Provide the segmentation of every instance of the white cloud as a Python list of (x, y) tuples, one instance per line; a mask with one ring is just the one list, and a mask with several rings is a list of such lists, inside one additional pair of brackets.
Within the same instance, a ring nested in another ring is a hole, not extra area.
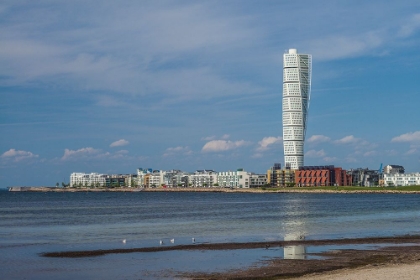
[(377, 155), (377, 152), (375, 151), (367, 151), (369, 152), (365, 152), (363, 155), (364, 157), (368, 157), (372, 156)]
[(410, 36), (416, 32), (418, 28), (419, 30), (420, 28), (420, 13), (416, 13), (418, 14), (413, 15), (406, 23), (402, 25), (398, 33), (399, 36), (402, 37), (406, 37)]
[(118, 159), (122, 159), (122, 158), (126, 159), (130, 158), (129, 156), (129, 152), (126, 150), (120, 150), (113, 153), (114, 154), (108, 152), (100, 154), (97, 155), (97, 158), (105, 158)]
[(362, 140), (364, 139), (354, 137), (353, 135), (348, 135), (350, 136), (346, 136), (338, 140), (335, 140), (334, 143), (339, 144), (354, 144), (367, 145), (368, 143), (369, 142)]
[(16, 162), (24, 160), (38, 157), (38, 155), (32, 153), (32, 152), (20, 150), (12, 149), (9, 150), (5, 152), (0, 156), (2, 159), (15, 161)]
[(87, 158), (98, 155), (100, 152), (100, 150), (92, 148), (93, 147), (85, 147), (87, 148), (83, 148), (76, 150), (71, 150), (66, 148), (62, 157), (61, 160), (65, 161), (66, 160), (72, 160), (84, 158)]
[(334, 162), (338, 159), (335, 157), (324, 157), (323, 159), (324, 161), (329, 163)]
[(329, 137), (322, 135), (313, 135), (306, 141), (309, 143), (316, 143), (329, 142), (331, 139)]
[(101, 95), (96, 97), (97, 100), (96, 105), (103, 107), (124, 107), (122, 106), (128, 107), (130, 104), (124, 102), (114, 97)]
[(193, 154), (192, 150), (187, 146), (186, 147), (178, 146), (177, 147), (173, 147), (167, 148), (164, 154), (162, 155), (165, 157), (169, 156), (182, 154), (183, 155), (189, 155)]
[(410, 155), (417, 154), (418, 153), (418, 149), (416, 148), (412, 148), (406, 152), (405, 155)]
[[(245, 94), (261, 90), (258, 85), (236, 79), (229, 79), (214, 69), (213, 62), (209, 65), (204, 62), (208, 59), (220, 58), (220, 53), (236, 51), (238, 46), (242, 47), (255, 44), (255, 39), (261, 36), (260, 32), (247, 26), (253, 20), (237, 14), (227, 15), (219, 12), (219, 7), (201, 2), (189, 4), (171, 4), (165, 5), (152, 2), (134, 4), (129, 6), (112, 4), (94, 8), (90, 5), (80, 4), (71, 5), (61, 4), (50, 7), (47, 12), (41, 5), (35, 5), (30, 9), (22, 9), (18, 15), (9, 14), (2, 26), (2, 40), (0, 44), (0, 61), (7, 66), (0, 70), (0, 75), (6, 75), (10, 84), (19, 84), (54, 80), (56, 85), (69, 86), (79, 89), (97, 90), (144, 95), (153, 95), (157, 93), (174, 97), (203, 99), (204, 96)], [(64, 15), (71, 18), (76, 14), (84, 18), (83, 28), (70, 20), (64, 29), (51, 18), (59, 18)], [(109, 97), (103, 97), (97, 103), (102, 106), (114, 106), (122, 103)], [(171, 67), (186, 59), (192, 63), (187, 66)], [(50, 33), (52, 29), (55, 36), (42, 36)], [(203, 51), (207, 55), (198, 55), (199, 61), (195, 57)], [(46, 12), (51, 16), (45, 17)]]
[(124, 146), (129, 144), (129, 141), (128, 141), (124, 139), (119, 139), (121, 140), (118, 140), (110, 144), (110, 147), (115, 147)]
[(403, 142), (416, 143), (420, 143), (420, 131), (414, 131), (416, 132), (411, 132), (392, 138), (391, 142)]
[(390, 156), (394, 156), (398, 155), (398, 152), (395, 150), (385, 150), (385, 154)]
[(306, 43), (312, 51), (313, 56), (319, 59), (326, 59), (324, 60), (337, 59), (360, 55), (378, 47), (383, 43), (385, 35), (380, 32), (373, 32), (372, 31), (354, 36), (332, 35), (324, 37), (320, 36), (320, 39), (316, 39)]
[[(201, 138), (201, 140), (208, 141), (215, 140), (217, 137), (214, 135), (210, 136)], [(221, 137), (219, 138), (222, 139), (226, 140), (230, 138), (230, 135), (229, 134), (225, 134)]]
[(208, 142), (203, 146), (202, 151), (205, 152), (213, 152), (226, 151), (238, 148), (244, 146), (248, 144), (249, 143), (243, 140), (236, 141), (224, 140), (213, 140)]
[(275, 137), (269, 136), (271, 137), (265, 137), (260, 141), (258, 143), (257, 151), (264, 151), (269, 149), (269, 146), (283, 142), (282, 141), (282, 137)]
[(208, 141), (210, 141), (216, 139), (216, 136), (212, 135), (214, 136), (209, 136), (201, 138), (201, 140)]
[(135, 159), (131, 156), (127, 150), (119, 150), (113, 153), (105, 151), (105, 152), (99, 149), (95, 149), (91, 147), (87, 147), (76, 150), (65, 149), (64, 154), (61, 158), (61, 161), (65, 161), (88, 160), (93, 160), (116, 159)]
[(359, 161), (355, 158), (351, 156), (348, 156), (345, 160), (345, 161), (351, 163), (355, 163)]
[(305, 156), (310, 157), (325, 157), (326, 154), (324, 150), (322, 149), (318, 151), (314, 150), (310, 150), (305, 153)]

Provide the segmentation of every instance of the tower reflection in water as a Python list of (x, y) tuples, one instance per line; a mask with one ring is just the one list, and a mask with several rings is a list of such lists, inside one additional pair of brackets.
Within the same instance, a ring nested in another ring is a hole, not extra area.
[[(306, 259), (306, 246), (302, 245), (294, 245), (292, 246), (285, 246), (284, 249), (284, 259)], [(305, 240), (305, 236), (302, 234), (286, 234), (284, 238), (284, 241), (296, 241)]]

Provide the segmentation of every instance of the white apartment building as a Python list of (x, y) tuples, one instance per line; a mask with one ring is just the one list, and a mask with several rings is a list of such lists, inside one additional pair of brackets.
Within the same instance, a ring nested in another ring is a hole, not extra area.
[(168, 187), (188, 187), (189, 175), (189, 173), (181, 171), (182, 170), (171, 170), (169, 171), (164, 171), (163, 174), (163, 184), (167, 186)]
[(145, 176), (153, 172), (152, 169), (148, 169), (138, 168), (137, 171), (137, 185), (141, 187), (145, 187)]
[(388, 174), (383, 174), (384, 178), (384, 186), (407, 186), (420, 185), (420, 173), (411, 173), (403, 174), (395, 173), (392, 173)]
[(189, 186), (192, 187), (213, 187), (217, 182), (218, 184), (218, 173), (212, 170), (198, 170), (193, 174), (189, 175)]
[(220, 187), (236, 188), (249, 188), (250, 186), (250, 176), (247, 172), (242, 169), (239, 169), (237, 171), (217, 172), (218, 176), (217, 180)]
[(85, 187), (89, 186), (92, 187), (100, 187), (105, 186), (106, 182), (107, 175), (105, 174), (93, 173), (88, 174), (86, 173), (72, 173), (70, 176), (70, 187), (78, 187), (76, 186)]
[(383, 168), (383, 173), (387, 174), (392, 173), (405, 173), (405, 170), (403, 166), (397, 165), (388, 165)]
[(153, 173), (147, 173), (144, 178), (145, 179), (144, 186), (148, 188), (153, 187), (160, 187), (163, 183), (164, 185), (164, 176), (165, 172), (161, 170), (155, 170), (151, 172)]

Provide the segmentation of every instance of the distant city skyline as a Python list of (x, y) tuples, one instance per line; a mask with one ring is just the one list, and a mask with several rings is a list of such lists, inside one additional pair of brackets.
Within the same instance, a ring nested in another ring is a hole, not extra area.
[(313, 57), (311, 103), (306, 126), (304, 165), (334, 165), (347, 169), (360, 167), (378, 169), (381, 163), (401, 165), (409, 172), (420, 171), (420, 69), (417, 64), (420, 59), (420, 1), (408, 0), (385, 3), (379, 0), (350, 2), (327, 0), (321, 5), (313, 1), (169, 1), (103, 1), (99, 3), (86, 1), (17, 1), (5, 0), (0, 3), (0, 165), (0, 188), (15, 185), (53, 185), (66, 179), (71, 172), (130, 173), (142, 166), (193, 171), (198, 169), (229, 170), (243, 169), (262, 174), (276, 162), (284, 164), (282, 121), (282, 82), (283, 54), (292, 47)]

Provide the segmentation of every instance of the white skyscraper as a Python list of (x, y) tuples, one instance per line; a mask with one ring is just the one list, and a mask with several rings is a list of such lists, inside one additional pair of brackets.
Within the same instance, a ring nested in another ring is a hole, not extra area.
[(288, 53), (284, 53), (283, 62), (283, 103), (282, 107), (283, 115), (283, 139), (284, 147), (285, 165), (289, 166), (293, 169), (297, 169), (304, 164), (304, 144), (306, 128), (307, 113), (309, 105), (311, 86), (312, 59), (311, 55), (305, 54), (298, 54), (296, 49), (289, 49)]

